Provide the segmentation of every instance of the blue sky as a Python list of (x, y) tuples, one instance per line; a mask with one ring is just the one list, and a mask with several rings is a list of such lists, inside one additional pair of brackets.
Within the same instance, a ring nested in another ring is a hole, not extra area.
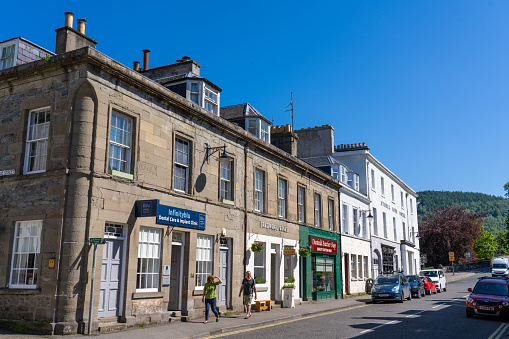
[(75, 12), (74, 28), (78, 18), (87, 18), (86, 34), (99, 42), (97, 50), (130, 67), (134, 60), (142, 61), (142, 49), (150, 49), (150, 67), (163, 66), (187, 55), (202, 65), (201, 74), (222, 88), (221, 106), (249, 102), (276, 125), (291, 123), (291, 116), (285, 109), (290, 100), (290, 92), (294, 92), (295, 128), (329, 124), (335, 127), (335, 144), (366, 142), (373, 155), (415, 190), (441, 190), (478, 192), (500, 196), (504, 195), (503, 184), (509, 180), (509, 19), (509, 2), (505, 1), (351, 1), (257, 1), (253, 2), (169, 1), (124, 2), (115, 4), (108, 2), (28, 1), (17, 15), (4, 15), (0, 21), (0, 41), (20, 36), (53, 51), (55, 44), (55, 29), (64, 26), (64, 11)]

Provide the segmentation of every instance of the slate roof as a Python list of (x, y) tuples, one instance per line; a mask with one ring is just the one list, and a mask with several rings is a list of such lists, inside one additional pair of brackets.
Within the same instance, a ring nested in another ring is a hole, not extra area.
[(320, 167), (328, 166), (333, 165), (341, 165), (345, 167), (347, 171), (347, 173), (354, 173), (356, 172), (350, 170), (348, 167), (331, 156), (327, 155), (328, 156), (320, 156), (305, 158), (301, 158), (301, 159), (312, 166), (317, 168)]
[(235, 120), (241, 118), (249, 117), (253, 117), (260, 118), (266, 122), (270, 125), (272, 125), (272, 122), (266, 118), (260, 113), (249, 103), (240, 104), (236, 105), (221, 107), (220, 112), (221, 117), (227, 120)]

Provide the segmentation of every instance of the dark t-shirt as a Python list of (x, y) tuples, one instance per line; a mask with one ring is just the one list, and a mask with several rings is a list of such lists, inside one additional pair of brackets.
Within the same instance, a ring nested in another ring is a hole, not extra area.
[(250, 279), (244, 278), (242, 282), (243, 288), (243, 294), (245, 295), (249, 295), (253, 294), (253, 288), (255, 284), (255, 282), (253, 278)]

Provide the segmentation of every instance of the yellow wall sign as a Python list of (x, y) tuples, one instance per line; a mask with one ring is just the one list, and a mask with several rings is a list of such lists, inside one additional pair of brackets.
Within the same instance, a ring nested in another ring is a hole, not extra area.
[(449, 252), (449, 261), (454, 261), (454, 252)]
[(55, 264), (55, 259), (49, 259), (48, 266), (50, 268), (54, 268)]

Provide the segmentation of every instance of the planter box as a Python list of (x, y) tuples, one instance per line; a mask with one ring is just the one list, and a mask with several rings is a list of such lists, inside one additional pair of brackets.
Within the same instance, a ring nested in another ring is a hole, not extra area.
[(283, 291), (283, 300), (282, 307), (285, 308), (295, 308), (294, 295), (294, 289), (292, 288), (284, 288)]

